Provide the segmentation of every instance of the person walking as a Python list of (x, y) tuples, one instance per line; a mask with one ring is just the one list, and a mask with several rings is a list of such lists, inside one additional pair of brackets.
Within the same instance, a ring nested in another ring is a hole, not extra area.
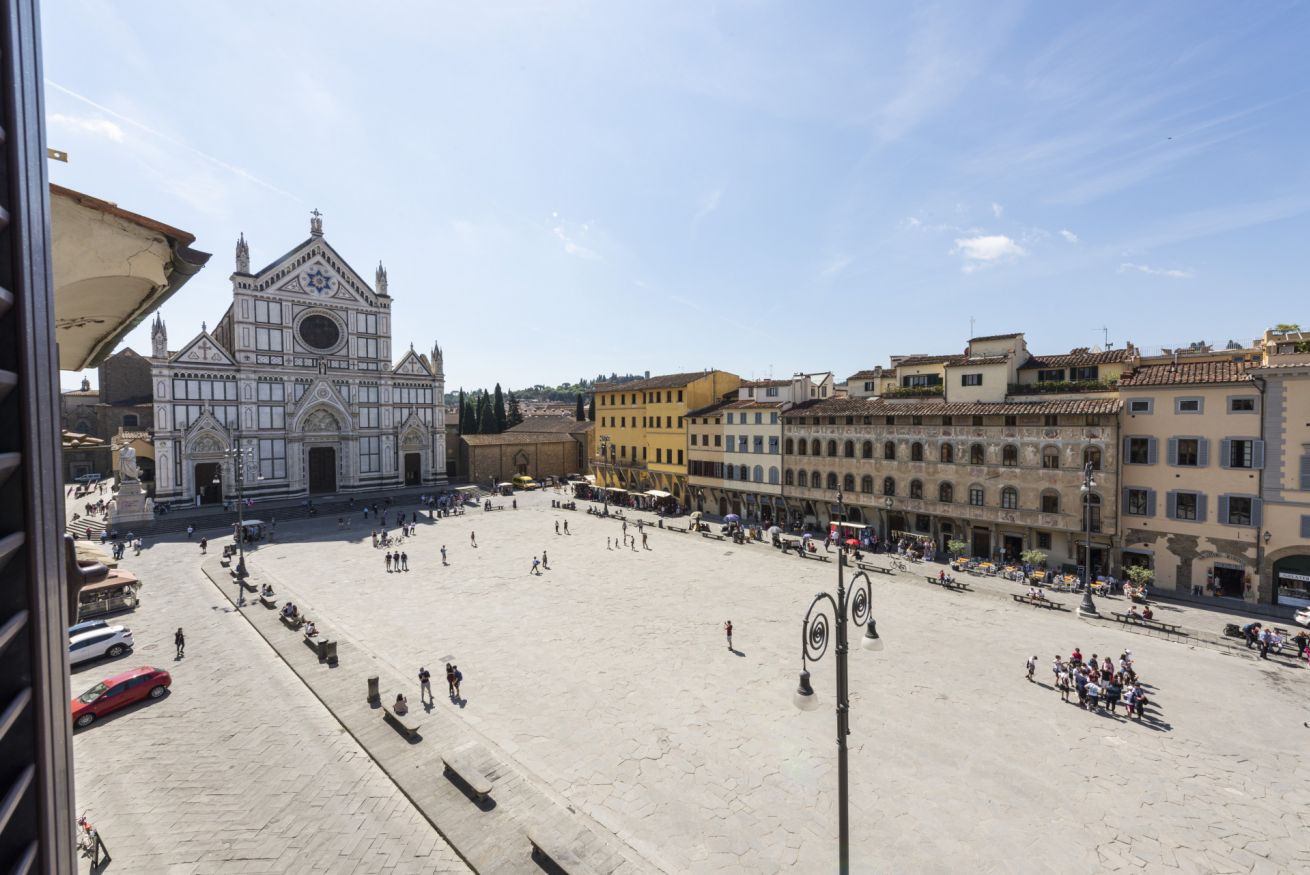
[(641, 534), (642, 544), (642, 548), (645, 550), (649, 550), (648, 543), (648, 535), (643, 531)]
[(568, 527), (568, 523), (566, 519), (563, 524), (563, 529), (565, 536), (570, 534)]
[(420, 682), (420, 702), (424, 703), (424, 693), (427, 697), (427, 701), (431, 702), (435, 702), (431, 687), (430, 673), (425, 667), (421, 667), (418, 674)]
[(390, 552), (385, 553), (385, 565), (387, 573), (391, 573), (391, 567), (392, 557)]
[(470, 539), (472, 547), (476, 548), (477, 546), (476, 540), (475, 533), (471, 531), (470, 534)]
[(534, 556), (532, 561), (532, 565), (530, 573), (536, 575), (540, 575), (540, 570), (539, 568), (540, 562), (538, 558)]
[(732, 644), (733, 626), (731, 620), (726, 620), (723, 626), (727, 642), (727, 646), (730, 651), (734, 651), (733, 642)]
[(445, 545), (442, 545), (440, 550), (442, 561), (443, 566), (448, 565), (447, 558), (447, 553)]
[(194, 531), (194, 525), (188, 525), (186, 530), (188, 539), (192, 538)]
[(185, 642), (185, 637), (182, 627), (178, 627), (175, 634), (176, 659), (180, 660), (180, 659), (184, 658)]
[(408, 568), (407, 555), (405, 552), (401, 552), (399, 555), (401, 565), (406, 573), (409, 569)]
[(461, 698), (461, 692), (460, 688), (463, 680), (463, 676), (457, 665), (454, 665), (452, 670), (453, 672), (453, 682), (454, 696), (457, 701)]
[(560, 523), (557, 519), (555, 522), (555, 534), (558, 536), (560, 533)]
[(541, 559), (543, 568), (549, 570), (547, 555), (547, 551), (543, 550)]
[(1037, 656), (1034, 655), (1026, 661), (1026, 676), (1029, 683), (1034, 682), (1034, 676), (1037, 663)]
[(199, 543), (200, 549), (202, 555), (207, 555), (207, 538), (202, 537)]
[(448, 695), (453, 700), (455, 696), (455, 677), (454, 670), (451, 663), (446, 663), (445, 667), (446, 671), (446, 677), (448, 685)]

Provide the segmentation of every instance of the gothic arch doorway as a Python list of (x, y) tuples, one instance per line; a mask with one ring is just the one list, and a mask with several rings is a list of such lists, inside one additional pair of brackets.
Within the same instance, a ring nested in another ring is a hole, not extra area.
[(309, 492), (313, 494), (334, 493), (337, 487), (336, 478), (337, 469), (336, 450), (332, 447), (311, 447), (308, 451), (308, 470)]

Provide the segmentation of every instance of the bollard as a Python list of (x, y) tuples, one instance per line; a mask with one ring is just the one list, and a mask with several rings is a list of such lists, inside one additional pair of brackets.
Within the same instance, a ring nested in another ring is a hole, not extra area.
[(367, 702), (374, 703), (380, 702), (379, 680), (379, 676), (371, 676), (367, 678), (368, 688), (368, 697)]

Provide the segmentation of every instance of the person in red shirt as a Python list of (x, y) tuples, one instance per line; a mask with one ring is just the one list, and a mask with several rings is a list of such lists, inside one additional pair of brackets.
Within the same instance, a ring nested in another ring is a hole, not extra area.
[(734, 649), (732, 642), (733, 626), (732, 622), (729, 620), (724, 623), (724, 629), (727, 641), (727, 646), (730, 651)]

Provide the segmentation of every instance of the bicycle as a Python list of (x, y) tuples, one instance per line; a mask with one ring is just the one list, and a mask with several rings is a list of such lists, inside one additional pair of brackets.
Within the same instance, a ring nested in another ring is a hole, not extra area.
[(97, 830), (87, 821), (85, 811), (77, 820), (76, 846), (80, 855), (92, 861), (93, 870), (103, 863), (107, 863), (112, 859)]
[(908, 572), (908, 565), (901, 559), (892, 559), (892, 566), (897, 570), (903, 572)]

